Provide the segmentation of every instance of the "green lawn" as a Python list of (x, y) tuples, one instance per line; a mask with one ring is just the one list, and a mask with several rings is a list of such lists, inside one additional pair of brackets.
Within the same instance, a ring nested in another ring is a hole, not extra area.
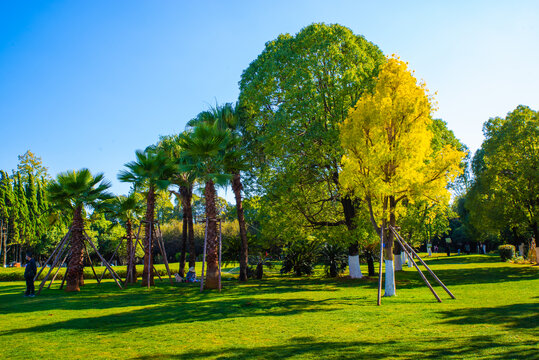
[(307, 278), (282, 277), (274, 274), (263, 280), (240, 285), (234, 280), (225, 280), (223, 292), (209, 291), (200, 294), (198, 285), (157, 283), (157, 287), (150, 290), (136, 286), (120, 291), (110, 279), (99, 286), (90, 279), (80, 293), (63, 293), (56, 284), (36, 298), (23, 298), (24, 282), (0, 282), (0, 358), (58, 359), (67, 358), (102, 359), (126, 358), (139, 359), (166, 358), (204, 359), (208, 358), (235, 359), (317, 358), (321, 359), (364, 358), (395, 358), (428, 359), (441, 358), (530, 359), (539, 357), (539, 267), (501, 263), (496, 256), (471, 255), (429, 259), (429, 264), (456, 296), (453, 301), (439, 286), (435, 287), (444, 302), (438, 304), (413, 268), (397, 274), (397, 297), (384, 299), (381, 307), (376, 306), (377, 280), (324, 279), (320, 274)]

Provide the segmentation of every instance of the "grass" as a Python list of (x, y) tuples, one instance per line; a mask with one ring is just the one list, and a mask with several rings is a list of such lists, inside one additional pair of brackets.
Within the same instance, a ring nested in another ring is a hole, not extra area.
[(322, 278), (320, 270), (310, 278), (283, 277), (273, 274), (263, 280), (240, 285), (235, 280), (225, 280), (223, 292), (207, 291), (200, 293), (197, 284), (173, 284), (157, 282), (157, 287), (150, 290), (135, 286), (120, 291), (110, 279), (98, 286), (90, 279), (79, 293), (66, 293), (58, 290), (56, 284), (36, 298), (23, 298), (23, 282), (0, 282), (0, 352), (2, 358), (168, 359), (173, 358), (199, 359), (352, 358), (395, 358), (428, 359), (440, 358), (529, 359), (538, 357), (539, 325), (539, 268), (499, 262), (498, 256), (469, 255), (429, 259), (429, 265), (456, 296), (452, 301), (439, 286), (434, 286), (444, 303), (437, 303), (414, 269), (407, 268), (397, 275), (397, 297), (382, 299), (383, 307), (376, 306), (377, 280), (367, 278), (359, 280)]

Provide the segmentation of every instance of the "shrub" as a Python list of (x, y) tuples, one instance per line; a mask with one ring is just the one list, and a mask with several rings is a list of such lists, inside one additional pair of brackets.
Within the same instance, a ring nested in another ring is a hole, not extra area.
[(510, 260), (514, 258), (516, 253), (515, 247), (512, 245), (500, 245), (498, 249), (501, 259), (503, 262)]
[(320, 259), (325, 266), (325, 271), (327, 276), (331, 277), (335, 277), (342, 273), (347, 267), (348, 257), (345, 249), (338, 245), (325, 243), (322, 248), (320, 254)]
[(283, 250), (283, 261), (282, 263), (281, 274), (288, 273), (293, 271), (296, 276), (309, 275), (313, 274), (314, 266), (317, 256), (317, 244), (306, 240), (299, 240), (288, 244)]

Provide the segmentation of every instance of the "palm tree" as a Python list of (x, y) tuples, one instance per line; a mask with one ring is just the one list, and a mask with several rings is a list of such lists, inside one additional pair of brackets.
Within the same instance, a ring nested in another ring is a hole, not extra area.
[(205, 209), (207, 225), (206, 233), (207, 237), (207, 243), (206, 247), (207, 253), (206, 257), (207, 269), (205, 286), (210, 289), (218, 287), (219, 272), (218, 267), (218, 237), (217, 226), (216, 193), (215, 184), (222, 185), (227, 184), (231, 176), (224, 173), (224, 155), (228, 144), (231, 140), (230, 132), (219, 129), (216, 123), (210, 123), (202, 122), (180, 135), (181, 156), (183, 160), (180, 166), (180, 170), (194, 174), (199, 179), (205, 183), (204, 193), (205, 197)]
[(70, 171), (58, 174), (56, 180), (51, 182), (47, 187), (48, 198), (55, 208), (64, 210), (69, 208), (72, 212), (72, 220), (70, 244), (70, 254), (69, 267), (66, 279), (66, 291), (79, 291), (81, 285), (84, 285), (83, 274), (84, 238), (84, 228), (83, 207), (97, 208), (101, 201), (109, 199), (112, 195), (106, 191), (110, 187), (110, 183), (104, 180), (104, 175), (100, 173), (94, 177), (88, 169), (82, 169), (77, 171)]
[(161, 137), (158, 147), (164, 150), (176, 164), (176, 170), (171, 178), (171, 183), (178, 186), (179, 191), (169, 190), (180, 200), (183, 212), (183, 218), (182, 240), (180, 253), (179, 274), (181, 277), (185, 277), (185, 256), (187, 248), (187, 242), (189, 247), (189, 267), (195, 267), (196, 263), (196, 253), (194, 237), (194, 229), (192, 207), (193, 188), (196, 177), (194, 173), (181, 170), (180, 169), (185, 160), (181, 157), (181, 149), (179, 135)]
[(106, 212), (114, 217), (126, 230), (127, 252), (127, 269), (126, 269), (128, 276), (126, 280), (127, 283), (136, 283), (137, 277), (135, 260), (132, 256), (134, 248), (133, 239), (133, 226), (138, 219), (143, 207), (140, 194), (133, 192), (127, 196), (118, 196), (107, 201), (104, 205)]
[(248, 263), (248, 244), (245, 219), (241, 194), (243, 187), (241, 180), (240, 172), (246, 169), (244, 161), (244, 152), (241, 146), (242, 133), (240, 108), (238, 104), (234, 105), (229, 102), (222, 106), (217, 105), (209, 110), (201, 113), (193, 120), (188, 123), (188, 126), (195, 126), (200, 122), (215, 123), (218, 128), (223, 131), (229, 130), (231, 137), (225, 152), (224, 162), (225, 172), (232, 175), (231, 182), (231, 186), (235, 196), (237, 215), (239, 227), (240, 239), (240, 266), (239, 281), (247, 281), (248, 277), (247, 273)]
[[(144, 261), (144, 267), (142, 281), (142, 286), (154, 285), (153, 260), (151, 255), (153, 250), (150, 248), (150, 237), (154, 232), (155, 196), (157, 191), (162, 190), (166, 190), (170, 183), (169, 179), (173, 171), (172, 165), (165, 153), (154, 147), (149, 147), (143, 151), (137, 150), (136, 155), (137, 160), (130, 162), (124, 165), (130, 170), (123, 170), (119, 172), (118, 179), (123, 182), (129, 182), (133, 184), (135, 191), (143, 189), (146, 196), (145, 235), (144, 246), (145, 250)], [(148, 275), (150, 275), (150, 282), (148, 285)], [(152, 240), (152, 248), (154, 242)]]

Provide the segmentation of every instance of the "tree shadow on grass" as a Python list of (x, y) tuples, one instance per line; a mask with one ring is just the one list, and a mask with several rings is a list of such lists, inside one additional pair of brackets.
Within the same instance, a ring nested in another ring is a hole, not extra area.
[(241, 300), (233, 299), (226, 300), (215, 298), (210, 301), (203, 301), (199, 299), (191, 300), (184, 300), (172, 297), (161, 299), (157, 304), (130, 311), (101, 316), (77, 318), (43, 325), (5, 331), (0, 331), (0, 336), (24, 333), (34, 333), (53, 332), (59, 330), (83, 330), (87, 332), (106, 333), (112, 331), (117, 332), (172, 323), (177, 323), (175, 324), (212, 321), (237, 318), (269, 316), (284, 316), (325, 311), (335, 311), (333, 299), (315, 301), (306, 299), (245, 299)]
[(494, 336), (479, 336), (469, 337), (464, 344), (460, 343), (456, 344), (446, 337), (442, 338), (426, 339), (420, 343), (413, 341), (389, 341), (381, 343), (366, 341), (341, 342), (337, 341), (317, 341), (309, 336), (296, 338), (291, 338), (289, 343), (273, 346), (233, 347), (214, 350), (193, 350), (181, 353), (163, 353), (137, 357), (138, 360), (145, 360), (157, 358), (162, 359), (205, 359), (209, 358), (226, 359), (277, 359), (295, 356), (306, 358), (339, 359), (386, 358), (436, 359), (450, 357), (454, 358), (471, 357), (476, 358), (481, 356), (491, 359), (520, 359), (518, 358), (529, 359), (536, 355), (535, 344), (531, 341), (512, 344), (502, 343)]
[(505, 305), (506, 306), (459, 309), (439, 312), (447, 319), (442, 323), (464, 325), (471, 324), (469, 325), (486, 324), (501, 325), (508, 329), (537, 329), (539, 326), (539, 303), (528, 303)]

